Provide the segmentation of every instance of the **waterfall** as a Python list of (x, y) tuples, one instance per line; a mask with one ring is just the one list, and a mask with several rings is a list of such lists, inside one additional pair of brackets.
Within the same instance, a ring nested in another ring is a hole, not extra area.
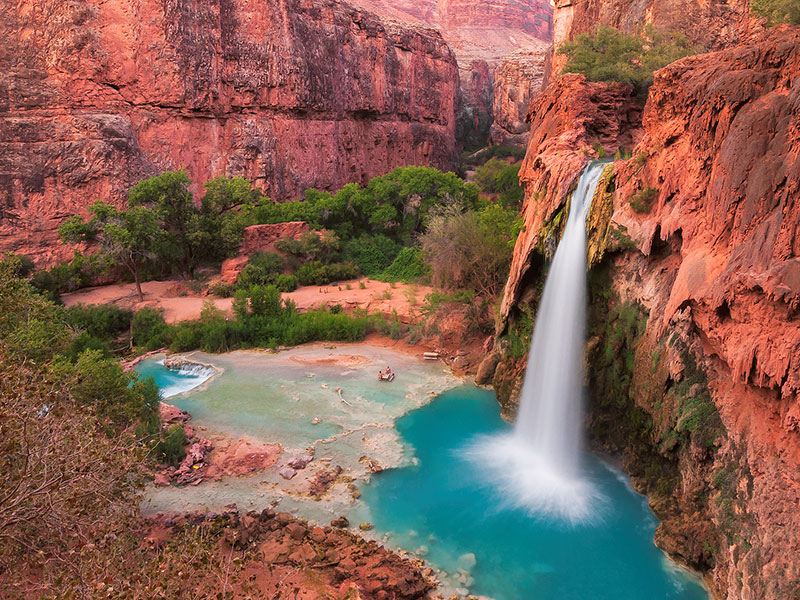
[(590, 165), (583, 173), (573, 194), (568, 218), (563, 235), (552, 262), (538, 310), (520, 401), (519, 413), (514, 433), (521, 443), (527, 443), (537, 455), (555, 471), (569, 477), (576, 477), (579, 472), (579, 462), (582, 443), (583, 387), (583, 355), (585, 336), (586, 306), (586, 219), (593, 195), (605, 165), (601, 163)]
[(469, 455), (483, 465), (491, 481), (500, 485), (505, 500), (516, 506), (527, 506), (533, 514), (548, 514), (576, 522), (590, 518), (598, 499), (589, 482), (582, 477), (581, 464), (583, 417), (583, 358), (586, 316), (586, 219), (596, 187), (606, 164), (594, 163), (585, 169), (572, 196), (569, 213), (563, 236), (553, 259), (539, 306), (522, 389), (518, 418), (511, 435), (481, 440), (469, 450)]

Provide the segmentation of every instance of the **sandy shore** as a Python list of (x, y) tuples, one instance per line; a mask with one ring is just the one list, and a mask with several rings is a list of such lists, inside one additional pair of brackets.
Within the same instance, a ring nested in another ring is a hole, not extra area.
[[(361, 278), (332, 285), (302, 287), (290, 293), (283, 294), (283, 298), (292, 300), (300, 311), (305, 311), (325, 306), (339, 305), (348, 310), (357, 308), (388, 315), (396, 311), (399, 318), (405, 322), (409, 322), (418, 316), (426, 295), (434, 290), (430, 287), (401, 284), (393, 284)], [(67, 307), (79, 304), (97, 305), (112, 304), (125, 308), (137, 310), (143, 307), (163, 308), (165, 320), (170, 323), (199, 318), (204, 302), (209, 301), (226, 314), (232, 315), (232, 299), (192, 293), (182, 281), (178, 280), (144, 282), (142, 286), (144, 301), (139, 300), (134, 284), (118, 284), (84, 289), (62, 296), (62, 300)]]

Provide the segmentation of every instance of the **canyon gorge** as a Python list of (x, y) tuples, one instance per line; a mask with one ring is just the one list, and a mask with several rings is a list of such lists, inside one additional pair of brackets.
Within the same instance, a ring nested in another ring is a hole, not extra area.
[[(198, 293), (171, 271), (174, 302), (194, 293), (197, 309), (185, 326), (170, 319), (147, 352), (202, 349), (213, 360), (235, 349), (274, 361), (288, 347), (318, 341), (313, 358), (280, 364), (281, 390), (308, 388), (308, 398), (333, 400), (310, 407), (285, 391), (286, 406), (310, 444), (331, 447), (362, 427), (381, 431), (346, 450), (364, 481), (334, 471), (328, 484), (340, 487), (355, 525), (361, 484), (386, 467), (403, 495), (403, 461), (370, 459), (403, 422), (437, 458), (450, 450), (432, 443), (416, 420), (441, 418), (431, 398), (455, 385), (449, 372), (476, 374), (468, 431), (505, 431), (499, 415), (480, 412), (486, 395), (507, 421), (517, 420), (531, 341), (545, 286), (583, 174), (603, 171), (586, 211), (588, 294), (584, 384), (586, 405), (572, 438), (586, 430), (597, 474), (605, 457), (614, 456), (659, 521), (646, 535), (674, 561), (700, 575), (714, 600), (793, 600), (800, 594), (800, 25), (769, 25), (753, 14), (750, 0), (306, 0), (0, 0), (0, 185), (0, 251), (27, 255), (38, 269), (69, 258), (76, 246), (59, 243), (58, 226), (98, 200), (125, 207), (130, 188), (141, 180), (173, 169), (186, 169), (197, 199), (204, 183), (216, 176), (241, 176), (276, 204), (242, 230), (236, 251), (206, 269), (215, 272)], [(414, 519), (386, 531), (409, 530), (406, 550), (423, 549), (410, 561), (361, 538), (375, 525), (365, 516), (359, 533), (310, 526), (272, 507), (240, 528), (280, 556), (297, 552), (314, 534), (326, 552), (291, 563), (325, 568), (325, 594), (373, 588), (364, 598), (425, 597), (438, 583), (423, 561), (437, 537), (419, 537)], [(511, 212), (502, 294), (438, 284), (422, 241), (430, 220), (496, 209)], [(601, 24), (628, 34), (651, 30), (684, 34), (692, 51), (654, 72), (644, 84), (589, 80), (584, 74), (563, 72), (569, 58), (557, 48), (595, 30)], [(500, 168), (518, 169), (525, 199), (504, 205), (500, 189), (488, 191), (451, 174), (393, 176), (396, 166), (430, 166), (478, 181), (467, 155), (506, 146), (526, 149), (523, 161), (498, 153)], [(242, 290), (240, 275), (267, 251), (279, 254), (276, 274), (294, 285), (262, 296), (260, 309), (288, 313), (269, 321)], [(372, 242), (364, 254), (394, 253), (374, 274), (352, 265), (348, 275), (297, 282), (305, 261), (324, 274), (326, 251), (345, 264)], [(369, 334), (395, 345), (353, 366), (323, 354)], [(201, 326), (234, 327), (239, 318), (248, 334), (211, 349), (199, 345)], [(353, 330), (328, 339), (301, 329), (312, 318), (353, 319)], [(373, 361), (420, 378), (400, 391), (374, 379)], [(457, 590), (467, 589), (475, 555), (452, 553)], [(117, 334), (114, 359), (134, 351), (133, 313)], [(352, 409), (364, 420), (342, 433), (324, 419)], [(428, 379), (409, 353), (416, 346), (443, 368)], [(406, 250), (418, 278), (385, 277)], [(299, 203), (314, 210), (278, 213), (310, 188), (331, 192)], [(551, 355), (547, 346), (571, 328), (554, 323), (537, 355)], [(175, 507), (184, 490), (164, 485), (162, 506)], [(381, 413), (396, 400), (404, 409), (376, 424), (367, 409)], [(377, 181), (364, 196), (335, 194), (349, 183), (366, 186)], [(581, 363), (582, 328), (576, 327), (570, 363)], [(352, 577), (327, 554), (334, 550), (357, 568)], [(267, 380), (248, 386), (256, 412)], [(214, 420), (181, 394), (179, 408)], [(460, 426), (456, 394), (443, 413)], [(377, 564), (384, 580), (370, 585), (370, 569)], [(314, 576), (295, 576), (298, 586), (313, 586)], [(366, 497), (387, 493), (379, 479)], [(211, 491), (228, 501), (227, 483)], [(264, 367), (250, 357), (254, 380)], [(142, 299), (133, 309), (159, 311)], [(163, 370), (154, 354), (143, 365)], [(262, 418), (271, 428), (285, 414)], [(347, 379), (361, 368), (364, 384)], [(377, 408), (364, 399), (391, 398)], [(239, 500), (252, 491), (239, 482)], [(235, 360), (224, 367), (241, 377)]]
[(0, 133), (0, 249), (30, 254), (42, 265), (66, 257), (52, 248), (58, 223), (96, 199), (120, 200), (134, 182), (165, 169), (186, 168), (197, 189), (212, 176), (243, 175), (275, 201), (299, 198), (307, 187), (334, 190), (405, 165), (431, 165), (447, 170), (455, 167), (457, 150), (465, 143), (485, 143), (491, 127), (493, 141), (524, 141), (527, 104), (540, 86), (552, 10), (545, 0), (483, 4), (450, 2), (404, 3), (269, 0), (153, 3), (127, 0), (108, 2), (8, 2), (3, 3), (7, 17), (0, 26)]

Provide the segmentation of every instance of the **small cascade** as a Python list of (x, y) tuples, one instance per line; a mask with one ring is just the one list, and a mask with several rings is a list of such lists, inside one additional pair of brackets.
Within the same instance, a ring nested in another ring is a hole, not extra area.
[(538, 311), (521, 395), (518, 419), (511, 435), (479, 441), (470, 450), (470, 455), (484, 465), (490, 480), (501, 486), (505, 500), (516, 506), (527, 506), (532, 513), (553, 515), (575, 522), (589, 519), (598, 500), (589, 482), (581, 476), (581, 455), (583, 448), (583, 355), (585, 339), (587, 292), (586, 287), (586, 220), (594, 193), (606, 164), (596, 162), (585, 169), (572, 196), (568, 220), (551, 265)]
[(169, 371), (168, 381), (164, 381), (160, 387), (160, 396), (164, 399), (177, 395), (186, 393), (201, 385), (216, 375), (218, 371), (213, 367), (203, 364), (190, 361), (180, 357), (176, 359), (165, 359), (157, 362)]

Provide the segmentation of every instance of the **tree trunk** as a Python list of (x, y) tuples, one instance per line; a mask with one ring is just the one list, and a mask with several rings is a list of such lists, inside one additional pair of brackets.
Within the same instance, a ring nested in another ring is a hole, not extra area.
[(133, 274), (134, 276), (137, 293), (139, 297), (140, 302), (144, 302), (144, 297), (139, 278), (138, 270), (133, 270)]

